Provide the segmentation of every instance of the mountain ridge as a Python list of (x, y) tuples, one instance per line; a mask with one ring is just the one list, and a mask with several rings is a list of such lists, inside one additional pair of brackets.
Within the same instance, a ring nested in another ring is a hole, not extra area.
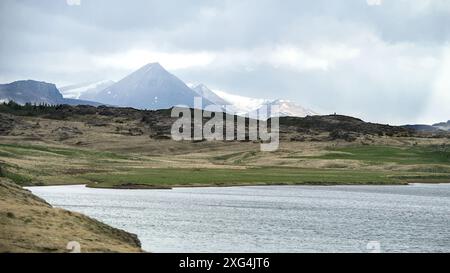
[(103, 81), (98, 81), (76, 84), (60, 87), (58, 88), (65, 98), (90, 100), (94, 95), (110, 86), (116, 82), (109, 80), (101, 80)]
[[(223, 98), (227, 101), (233, 106), (232, 109), (239, 115), (247, 115), (253, 118), (258, 118), (263, 120), (272, 117), (289, 117), (287, 116), (303, 117), (315, 115), (319, 115), (316, 112), (302, 106), (290, 100), (282, 99), (279, 98), (271, 100), (267, 99), (246, 97), (245, 96), (237, 95), (222, 91), (215, 90), (214, 93)], [(270, 106), (274, 106), (278, 104), (278, 112), (272, 114)]]
[(5, 84), (0, 84), (0, 99), (7, 101), (14, 101), (19, 104), (32, 103), (37, 103), (58, 104), (62, 103), (64, 99), (62, 95), (57, 88), (55, 84), (49, 83), (43, 81), (25, 80), (17, 81)]
[(220, 106), (223, 107), (227, 105), (230, 105), (230, 102), (219, 96), (206, 86), (207, 85), (202, 84), (198, 84), (198, 85), (191, 88), (193, 90), (198, 94), (203, 97), (207, 99), (215, 104)]
[(445, 131), (449, 131), (450, 133), (450, 120), (446, 122), (436, 123), (431, 125), (425, 124), (412, 124), (404, 125), (404, 127), (410, 128), (418, 131), (429, 132)]
[(27, 103), (36, 104), (41, 104), (58, 105), (62, 104), (75, 105), (82, 105), (80, 104), (95, 106), (99, 106), (103, 104), (86, 100), (80, 100), (65, 98), (58, 89), (55, 84), (42, 81), (28, 80), (23, 80), (0, 85), (0, 101), (5, 102), (14, 101), (14, 102), (22, 105)]
[(443, 130), (450, 131), (450, 120), (446, 121), (448, 122), (444, 122), (433, 124), (432, 126), (439, 129)]

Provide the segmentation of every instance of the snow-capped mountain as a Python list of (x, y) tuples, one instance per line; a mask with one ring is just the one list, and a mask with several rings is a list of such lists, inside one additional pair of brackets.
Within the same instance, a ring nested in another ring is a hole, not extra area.
[[(266, 119), (270, 117), (281, 116), (291, 116), (304, 117), (310, 115), (318, 115), (313, 111), (305, 108), (291, 101), (278, 99), (274, 100), (247, 97), (228, 93), (223, 91), (212, 90), (203, 84), (193, 85), (187, 85), (182, 81), (167, 71), (158, 63), (151, 63), (144, 66), (116, 83), (112, 81), (104, 81), (73, 85), (59, 88), (65, 98), (80, 99), (98, 101), (104, 104), (142, 109), (164, 109), (179, 105), (194, 107), (194, 97), (202, 97), (203, 108), (209, 105), (217, 105), (229, 113), (255, 118)], [(274, 105), (278, 105), (279, 112), (266, 112)]]
[(450, 131), (450, 120), (446, 122), (437, 123), (432, 125), (434, 127), (438, 129), (446, 131)]
[(203, 84), (199, 84), (199, 85), (191, 87), (198, 95), (212, 102), (217, 105), (222, 107), (226, 105), (230, 105), (231, 103), (219, 96), (211, 90), (205, 85)]
[[(213, 91), (213, 92), (224, 99), (232, 105), (235, 113), (239, 115), (248, 115), (253, 118), (266, 119), (270, 117), (294, 116), (297, 117), (305, 117), (309, 115), (318, 115), (317, 113), (309, 109), (303, 107), (291, 101), (278, 99), (274, 100), (247, 97), (238, 95), (231, 94), (223, 91), (217, 91)], [(271, 112), (270, 110), (273, 105), (278, 105), (278, 112)]]
[[(295, 117), (304, 117), (308, 116), (319, 115), (317, 113), (309, 109), (303, 107), (289, 100), (284, 100), (278, 99), (265, 104), (261, 106), (258, 111), (260, 118), (264, 119), (270, 117), (286, 117), (290, 116)], [(271, 106), (278, 106), (278, 112), (271, 112)], [(264, 118), (264, 113), (269, 114)], [(256, 112), (254, 110), (253, 114)]]
[(105, 80), (103, 81), (93, 82), (77, 84), (58, 88), (65, 98), (78, 99), (86, 99), (88, 100), (93, 98), (97, 94), (101, 91), (114, 84), (116, 82), (109, 80)]
[[(194, 107), (194, 98), (199, 95), (190, 88), (182, 81), (167, 71), (158, 63), (151, 63), (143, 67), (116, 83), (101, 91), (94, 95), (91, 99), (97, 101), (107, 104), (128, 107), (133, 107), (139, 109), (165, 109), (180, 105)], [(203, 99), (203, 106), (214, 104), (206, 99)]]
[(259, 108), (263, 105), (270, 102), (270, 100), (255, 98), (248, 97), (232, 94), (222, 91), (217, 90), (213, 90), (213, 92), (231, 104), (234, 108), (236, 113), (240, 115), (244, 115)]

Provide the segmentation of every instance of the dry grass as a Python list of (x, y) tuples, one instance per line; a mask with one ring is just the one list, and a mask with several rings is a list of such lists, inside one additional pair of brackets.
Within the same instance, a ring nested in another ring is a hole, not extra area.
[(35, 196), (28, 191), (18, 186), (0, 178), (0, 207), (2, 208), (0, 214), (0, 252), (67, 252), (66, 248), (68, 241), (76, 241), (80, 243), (82, 252), (141, 252), (140, 244), (136, 236), (121, 230), (115, 229), (100, 222), (80, 214), (57, 208), (53, 208), (43, 200)]
[[(260, 143), (244, 142), (177, 142), (169, 140), (157, 140), (150, 138), (148, 132), (142, 135), (133, 136), (124, 134), (116, 128), (145, 128), (134, 119), (121, 119), (119, 124), (115, 119), (97, 115), (98, 121), (103, 126), (91, 126), (85, 117), (75, 117), (70, 120), (56, 120), (32, 117), (17, 117), (16, 126), (9, 136), (0, 136), (0, 164), (3, 162), (8, 170), (21, 176), (18, 180), (23, 180), (25, 184), (71, 184), (90, 183), (85, 174), (124, 173), (140, 169), (165, 168), (240, 169), (259, 167), (287, 167), (322, 170), (330, 169), (364, 171), (378, 171), (393, 175), (397, 172), (439, 172), (447, 173), (449, 163), (439, 164), (423, 162), (419, 163), (401, 164), (396, 161), (380, 161), (375, 163), (358, 158), (338, 156), (347, 153), (339, 150), (352, 146), (371, 147), (385, 146), (396, 147), (408, 147), (438, 145), (450, 145), (448, 138), (429, 138), (364, 136), (351, 143), (342, 140), (313, 142), (309, 141), (301, 142), (282, 141), (279, 150), (272, 153), (260, 152)], [(69, 128), (69, 137), (61, 139), (60, 128)]]

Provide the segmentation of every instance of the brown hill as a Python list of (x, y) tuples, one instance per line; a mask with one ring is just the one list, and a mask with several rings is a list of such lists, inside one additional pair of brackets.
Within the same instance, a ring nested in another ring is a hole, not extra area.
[[(11, 103), (0, 105), (0, 135), (7, 135), (16, 127), (21, 127), (21, 116), (76, 122), (82, 122), (91, 127), (115, 126), (118, 133), (133, 135), (147, 135), (155, 139), (169, 139), (171, 127), (176, 118), (171, 118), (171, 109), (150, 111), (128, 108), (81, 106), (70, 106), (66, 105), (52, 106), (34, 106), (30, 105), (22, 106)], [(320, 141), (345, 140), (351, 142), (360, 137), (371, 136), (406, 137), (410, 136), (419, 137), (447, 137), (446, 132), (424, 132), (401, 126), (393, 126), (366, 122), (356, 118), (338, 115), (326, 115), (328, 116), (286, 117), (280, 118), (280, 137), (282, 141)], [(62, 134), (68, 137), (78, 133), (67, 128), (61, 128), (57, 134)], [(248, 118), (245, 123), (248, 130)], [(209, 119), (203, 118), (204, 123)]]
[(66, 248), (68, 242), (75, 241), (79, 242), (81, 246), (81, 252), (141, 252), (140, 243), (136, 235), (114, 228), (81, 214), (53, 207), (27, 190), (0, 177), (0, 207), (2, 208), (0, 214), (0, 253), (11, 252), (69, 252)]

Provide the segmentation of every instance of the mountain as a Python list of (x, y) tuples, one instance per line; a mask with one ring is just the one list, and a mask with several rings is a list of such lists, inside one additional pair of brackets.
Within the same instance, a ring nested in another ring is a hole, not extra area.
[(86, 100), (66, 99), (63, 96), (54, 84), (44, 82), (29, 80), (25, 80), (23, 81), (18, 81), (7, 84), (0, 84), (0, 102), (4, 102), (13, 101), (19, 104), (31, 103), (34, 104), (43, 104), (56, 105), (60, 104), (77, 105), (85, 105), (98, 106), (102, 104)]
[(232, 94), (222, 91), (214, 90), (213, 92), (220, 97), (231, 104), (234, 107), (236, 114), (240, 115), (244, 115), (261, 107), (265, 104), (270, 102), (269, 100), (257, 98), (252, 98), (238, 95)]
[(402, 126), (404, 127), (415, 130), (415, 131), (428, 132), (446, 131), (450, 131), (450, 120), (446, 122), (437, 123), (432, 125), (419, 124), (407, 125)]
[(200, 84), (192, 88), (197, 94), (217, 105), (221, 106), (230, 105), (231, 103), (222, 98), (216, 94), (205, 85), (204, 84)]
[(316, 113), (290, 101), (284, 100), (270, 100), (257, 98), (253, 98), (236, 95), (220, 91), (213, 91), (203, 84), (195, 85), (197, 86), (188, 85), (167, 71), (158, 63), (151, 63), (142, 67), (118, 82), (106, 81), (97, 82), (67, 86), (60, 89), (66, 97), (71, 98), (88, 100), (101, 102), (105, 104), (142, 109), (149, 109), (153, 110), (170, 108), (179, 105), (184, 105), (190, 107), (194, 107), (194, 97), (202, 97), (203, 107), (210, 105), (219, 105), (223, 110), (225, 105), (229, 113), (241, 115), (249, 115), (254, 118), (258, 110), (266, 108), (267, 106), (278, 104), (280, 108), (279, 113), (272, 113), (268, 116), (262, 116), (261, 119), (265, 119), (276, 116), (291, 116), (304, 117), (310, 115), (315, 115)]
[(167, 109), (179, 105), (194, 108), (194, 98), (201, 97), (203, 108), (208, 105), (219, 105), (223, 110), (226, 105), (229, 114), (247, 115), (254, 117), (261, 110), (275, 104), (279, 105), (279, 112), (258, 117), (264, 119), (277, 116), (292, 116), (303, 117), (317, 114), (312, 111), (287, 100), (271, 100), (246, 97), (219, 91), (213, 91), (203, 84), (190, 88), (182, 81), (167, 71), (158, 63), (151, 63), (143, 67), (116, 83), (109, 81), (94, 82), (61, 87), (59, 91), (55, 84), (33, 81), (20, 81), (9, 84), (0, 85), (0, 102), (12, 100), (20, 104), (31, 103), (61, 104), (78, 105), (82, 104), (96, 106), (104, 104), (142, 109)]
[(404, 125), (403, 127), (417, 131), (426, 132), (435, 132), (440, 130), (440, 129), (436, 127), (431, 125), (421, 124), (413, 124), (411, 125)]
[[(273, 101), (266, 103), (256, 110), (251, 112), (250, 113), (250, 117), (256, 117), (257, 110), (259, 113), (258, 119), (266, 119), (272, 117), (302, 117), (318, 115), (317, 113), (313, 111), (303, 107), (289, 100), (284, 100), (278, 99)], [(276, 105), (279, 107), (277, 112), (271, 112), (271, 107)], [(265, 116), (264, 113), (268, 113)]]
[[(236, 95), (221, 91), (213, 91), (216, 95), (222, 98), (234, 107), (235, 111), (238, 115), (248, 115), (253, 118), (256, 118), (258, 111), (260, 112), (259, 119), (266, 119), (270, 117), (285, 117), (289, 116), (298, 117), (303, 117), (315, 115), (319, 115), (317, 113), (309, 109), (303, 107), (291, 101), (287, 100), (278, 99), (274, 100), (270, 100), (257, 98), (253, 98), (237, 95)], [(276, 113), (268, 113), (265, 115), (261, 115), (262, 111), (267, 111), (270, 109), (269, 107), (274, 105), (278, 105), (280, 110)]]
[(22, 81), (18, 81), (7, 84), (0, 84), (0, 100), (5, 101), (13, 101), (20, 104), (30, 103), (43, 104), (61, 104), (64, 102), (64, 98), (55, 85), (49, 83), (30, 80), (26, 80)]
[(116, 82), (109, 80), (105, 80), (107, 81), (103, 81), (84, 83), (74, 85), (66, 86), (58, 88), (65, 98), (78, 99), (82, 99), (89, 100), (93, 98), (96, 94), (114, 84)]
[[(143, 109), (165, 109), (180, 105), (194, 107), (194, 98), (199, 96), (196, 92), (191, 89), (182, 81), (167, 71), (158, 63), (151, 63), (141, 68), (118, 82), (103, 90), (91, 97), (92, 100), (99, 101), (106, 104)], [(203, 99), (203, 106), (214, 104), (206, 99)]]
[(440, 123), (433, 124), (433, 127), (437, 128), (441, 130), (450, 131), (450, 119), (449, 121)]

